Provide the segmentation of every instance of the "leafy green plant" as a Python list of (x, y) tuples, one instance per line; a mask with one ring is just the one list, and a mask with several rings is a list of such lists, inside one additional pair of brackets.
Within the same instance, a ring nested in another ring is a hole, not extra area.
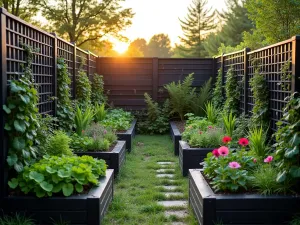
[(85, 71), (81, 70), (79, 70), (78, 74), (76, 77), (76, 102), (83, 110), (91, 104), (91, 95), (92, 93), (91, 84), (87, 75)]
[(61, 157), (53, 156), (51, 157), (47, 157), (23, 169), (25, 170), (16, 177), (9, 181), (10, 188), (14, 189), (19, 188), (24, 194), (35, 193), (39, 198), (61, 193), (65, 196), (69, 196), (75, 193), (82, 193), (85, 188), (90, 188), (94, 185), (98, 185), (99, 183), (98, 178), (105, 175), (106, 171), (106, 167), (105, 161), (95, 159), (89, 156), (84, 156), (80, 157), (74, 156), (65, 156)]
[(109, 110), (105, 119), (101, 122), (103, 126), (110, 127), (118, 131), (124, 131), (130, 128), (133, 117), (131, 113), (129, 112), (127, 112), (122, 109), (111, 109), (113, 110)]
[(229, 113), (231, 112), (235, 115), (238, 113), (240, 97), (240, 85), (237, 79), (237, 77), (234, 73), (234, 70), (232, 66), (228, 69), (227, 73), (227, 77), (225, 87), (226, 94), (226, 98), (224, 106), (224, 111), (225, 113)]
[(192, 109), (193, 113), (197, 116), (203, 116), (205, 115), (205, 111), (204, 108), (206, 103), (210, 100), (211, 96), (211, 90), (212, 82), (212, 78), (209, 79), (209, 80), (204, 83), (204, 84), (200, 89), (199, 93), (197, 95), (195, 92), (195, 97), (193, 102), (192, 105)]
[(146, 93), (144, 94), (146, 105), (147, 103), (147, 115), (149, 120), (154, 121), (158, 118), (161, 112), (161, 111), (157, 102), (154, 102), (151, 97), (148, 93)]
[(18, 80), (11, 80), (8, 87), (9, 93), (7, 99), (7, 103), (2, 107), (6, 114), (6, 123), (4, 128), (7, 132), (8, 136), (8, 144), (9, 148), (8, 152), (7, 161), (9, 167), (13, 167), (17, 172), (22, 172), (25, 165), (30, 165), (34, 159), (38, 158), (38, 153), (36, 147), (36, 141), (37, 131), (39, 127), (38, 118), (38, 109), (37, 105), (38, 101), (38, 93), (33, 81), (32, 64), (34, 55), (34, 51), (32, 47), (22, 44), (26, 56), (25, 65), (22, 66), (24, 73)]
[(18, 213), (17, 213), (12, 216), (8, 215), (4, 215), (3, 217), (0, 217), (0, 225), (35, 225), (35, 221), (30, 218), (28, 218)]
[(57, 115), (56, 115), (58, 119), (57, 124), (58, 122), (58, 128), (67, 131), (67, 132), (72, 130), (74, 126), (73, 122), (74, 120), (74, 110), (72, 106), (72, 102), (70, 98), (71, 94), (70, 87), (71, 81), (67, 66), (63, 58), (58, 58), (57, 67)]
[(104, 85), (103, 76), (96, 73), (95, 73), (93, 77), (93, 81), (91, 87), (92, 88), (91, 99), (93, 104), (101, 105), (104, 104), (105, 106), (105, 102), (107, 101), (105, 94), (104, 96)]
[(100, 104), (96, 103), (94, 107), (94, 111), (95, 113), (94, 118), (95, 122), (100, 122), (104, 120), (106, 116), (107, 112), (105, 109), (105, 104), (98, 105)]
[(248, 135), (249, 131), (250, 119), (243, 113), (237, 118), (235, 124), (235, 128), (233, 132), (232, 138), (233, 142), (232, 141), (231, 145), (233, 148), (232, 144), (238, 143), (237, 142), (237, 141), (240, 137), (244, 137)]
[(282, 120), (277, 123), (278, 129), (274, 136), (275, 136), (277, 143), (273, 145), (276, 149), (276, 158), (278, 162), (278, 166), (280, 171), (278, 174), (277, 179), (278, 182), (290, 182), (295, 183), (299, 179), (300, 175), (299, 151), (300, 141), (300, 98), (298, 93), (293, 93), (291, 96), (285, 99), (288, 103), (284, 109), (283, 117)]
[(200, 130), (198, 132), (194, 132), (191, 136), (188, 143), (191, 147), (210, 148), (214, 148), (218, 147), (222, 145), (222, 139), (224, 136), (224, 132), (219, 128), (211, 128), (204, 132)]
[(191, 138), (193, 134), (199, 134), (199, 132), (205, 132), (209, 129), (215, 129), (214, 124), (207, 120), (206, 118), (194, 117), (193, 114), (187, 114), (188, 117), (187, 124), (186, 124), (184, 132), (182, 134), (182, 139), (188, 142), (190, 142)]
[(251, 151), (253, 152), (255, 156), (261, 159), (265, 157), (268, 154), (269, 148), (267, 144), (267, 137), (266, 133), (261, 126), (260, 128), (255, 127), (255, 128), (250, 129), (248, 136), (250, 142), (249, 146)]
[(75, 117), (76, 132), (78, 135), (82, 135), (82, 131), (84, 131), (88, 125), (92, 122), (94, 115), (94, 114), (93, 110), (91, 106), (87, 106), (87, 107), (84, 112), (79, 106), (76, 106)]
[(74, 149), (74, 151), (86, 151), (90, 149), (93, 144), (93, 140), (94, 141), (92, 137), (89, 137), (76, 134), (78, 133), (74, 133), (69, 137), (71, 138), (70, 147), (72, 149)]
[(219, 112), (217, 108), (214, 106), (212, 102), (207, 102), (207, 104), (205, 104), (205, 111), (208, 122), (209, 121), (214, 124), (216, 124), (218, 120), (219, 116)]
[(193, 74), (194, 73), (190, 74), (185, 78), (183, 82), (180, 81), (176, 84), (175, 82), (171, 82), (170, 84), (165, 85), (165, 88), (168, 92), (170, 98), (170, 102), (171, 114), (176, 114), (181, 118), (179, 119), (184, 120), (184, 115), (189, 112), (192, 108), (193, 103), (194, 105), (195, 95), (195, 88), (192, 87), (193, 79)]
[(49, 140), (49, 137), (53, 135), (55, 131), (57, 124), (57, 118), (49, 115), (47, 115), (44, 117), (43, 117), (40, 115), (38, 115), (38, 121), (40, 125), (38, 129), (37, 130), (36, 142), (38, 145), (38, 151), (42, 154), (46, 154), (46, 147)]
[(233, 134), (235, 127), (236, 121), (236, 117), (231, 111), (229, 114), (223, 113), (222, 117), (225, 130), (226, 130), (226, 134), (231, 137), (233, 136)]
[(221, 67), (218, 71), (217, 79), (215, 84), (215, 88), (213, 90), (213, 96), (212, 101), (215, 107), (219, 109), (221, 109), (223, 107), (224, 101), (223, 92), (222, 75), (223, 71)]
[(266, 80), (262, 74), (260, 74), (260, 69), (255, 67), (255, 71), (253, 76), (250, 80), (250, 85), (254, 100), (254, 108), (253, 106), (251, 121), (252, 119), (252, 126), (256, 126), (258, 127), (263, 126), (264, 129), (268, 129), (269, 125), (269, 92)]
[(56, 131), (55, 130), (54, 135), (51, 136), (47, 142), (46, 149), (47, 154), (51, 156), (63, 156), (61, 155), (72, 156), (73, 154), (73, 153), (69, 146), (71, 140), (67, 134), (65, 132), (61, 131)]
[(300, 216), (299, 215), (295, 217), (289, 224), (290, 225), (300, 225)]

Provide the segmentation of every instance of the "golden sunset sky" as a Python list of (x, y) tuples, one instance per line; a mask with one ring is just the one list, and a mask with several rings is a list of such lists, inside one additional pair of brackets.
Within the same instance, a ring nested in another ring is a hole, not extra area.
[[(134, 18), (133, 18), (131, 27), (128, 28), (122, 33), (132, 41), (137, 38), (145, 38), (147, 42), (154, 34), (163, 33), (168, 34), (171, 40), (173, 46), (180, 41), (179, 40), (178, 36), (182, 35), (182, 32), (178, 18), (184, 18), (187, 14), (187, 7), (191, 4), (192, 0), (126, 0), (121, 4), (127, 8), (131, 8), (135, 14)], [(221, 10), (226, 8), (225, 0), (208, 0), (208, 5), (213, 7), (214, 9)], [(123, 43), (116, 40), (111, 40), (114, 44), (114, 49), (120, 53), (126, 50), (129, 43)]]

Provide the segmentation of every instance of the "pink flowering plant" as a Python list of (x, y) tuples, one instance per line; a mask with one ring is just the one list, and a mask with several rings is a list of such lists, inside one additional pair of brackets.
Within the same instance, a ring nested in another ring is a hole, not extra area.
[[(221, 191), (225, 191), (234, 192), (238, 191), (242, 189), (247, 189), (250, 179), (250, 171), (256, 166), (254, 158), (249, 152), (245, 150), (248, 143), (246, 138), (239, 139), (240, 147), (234, 150), (227, 146), (222, 146), (217, 149), (215, 149), (210, 153), (207, 156), (203, 163), (204, 173), (206, 177), (210, 180), (213, 188), (216, 192)], [(228, 135), (226, 138), (223, 138), (223, 144), (225, 141), (227, 145), (231, 139)]]

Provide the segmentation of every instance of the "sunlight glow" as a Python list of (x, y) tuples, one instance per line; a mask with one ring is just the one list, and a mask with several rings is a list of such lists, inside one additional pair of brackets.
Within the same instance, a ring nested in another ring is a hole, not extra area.
[(114, 50), (121, 54), (127, 51), (129, 44), (129, 43), (122, 42), (118, 41), (115, 41), (114, 44), (113, 50)]

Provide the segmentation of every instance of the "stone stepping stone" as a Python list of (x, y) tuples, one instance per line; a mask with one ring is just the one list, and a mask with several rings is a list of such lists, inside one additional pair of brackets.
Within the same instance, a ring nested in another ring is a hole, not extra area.
[(180, 192), (166, 192), (163, 194), (167, 197), (179, 196), (183, 196), (184, 194)]
[(175, 163), (173, 162), (157, 162), (157, 164), (162, 165), (170, 165)]
[(162, 173), (169, 172), (175, 172), (175, 169), (160, 169), (155, 171), (158, 173)]
[(180, 222), (172, 222), (171, 225), (186, 225), (186, 223)]
[(175, 175), (173, 174), (157, 174), (156, 177), (161, 178), (174, 178)]
[(172, 191), (178, 189), (176, 188), (181, 188), (178, 186), (159, 186), (157, 187), (162, 188), (167, 191)]
[(175, 216), (180, 219), (181, 219), (185, 218), (188, 214), (189, 213), (185, 210), (177, 210), (179, 211), (173, 210), (169, 210), (171, 211), (165, 211), (164, 213), (166, 217)]
[(178, 200), (180, 201), (175, 200), (177, 201), (173, 201), (169, 200), (171, 201), (158, 201), (158, 204), (161, 205), (165, 207), (185, 207), (189, 204), (188, 203), (187, 201), (182, 201)]

